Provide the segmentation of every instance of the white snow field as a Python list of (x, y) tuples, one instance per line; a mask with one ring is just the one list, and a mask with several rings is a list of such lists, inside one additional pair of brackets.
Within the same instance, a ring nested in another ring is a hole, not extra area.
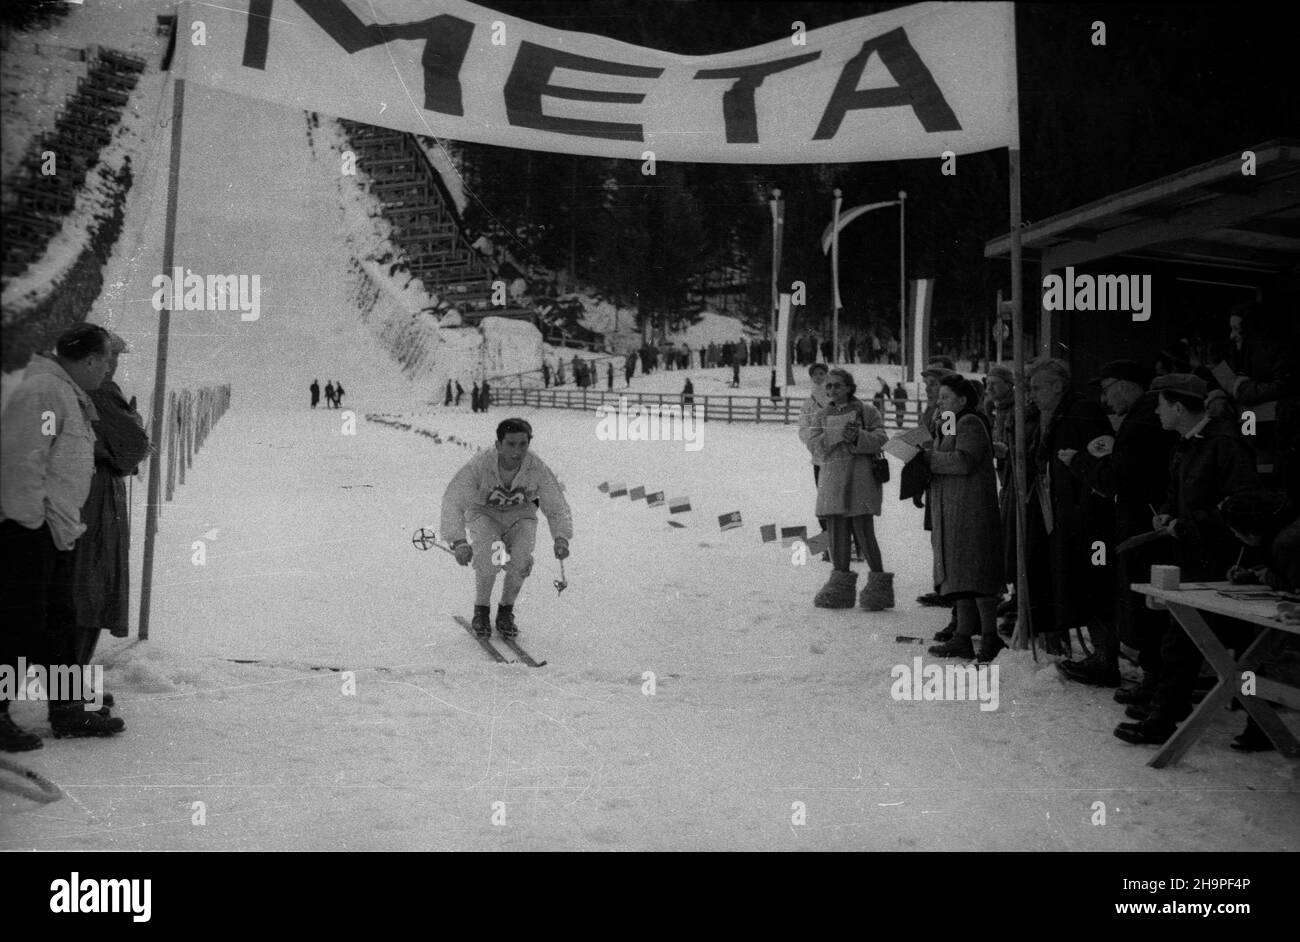
[[(925, 652), (896, 635), (927, 637), (946, 623), (947, 611), (917, 608), (912, 599), (930, 587), (931, 557), (920, 513), (889, 484), (879, 530), (887, 567), (898, 574), (895, 612), (821, 611), (810, 604), (830, 566), (759, 538), (760, 524), (815, 526), (810, 465), (793, 427), (707, 424), (699, 451), (680, 442), (600, 441), (595, 413), (523, 410), (536, 427), (535, 449), (565, 481), (577, 528), (562, 596), (547, 529), (540, 526), (536, 568), (516, 607), (524, 645), (548, 666), (495, 665), (450, 616), (470, 613), (473, 577), (444, 554), (412, 547), (416, 527), (437, 527), (444, 486), (474, 447), (490, 445), (500, 409), (486, 415), (422, 405), (451, 377), (519, 352), (492, 330), (441, 341), (424, 325), (420, 367), (404, 374), (377, 338), (410, 297), (393, 287), (363, 324), (349, 262), (373, 249), (373, 234), (348, 228), (359, 205), (342, 188), (323, 137), (309, 146), (304, 114), (188, 88), (177, 263), (206, 272), (261, 275), (261, 314), (179, 312), (173, 317), (169, 389), (231, 382), (234, 400), (161, 517), (149, 640), (105, 638), (98, 654), (127, 731), (107, 740), (55, 740), (15, 758), (61, 785), (67, 797), (45, 806), (0, 790), (0, 849), (281, 850), (661, 849), (1062, 850), (1295, 850), (1300, 848), (1300, 787), (1294, 767), (1275, 754), (1240, 756), (1226, 747), (1245, 719), (1227, 713), (1177, 767), (1147, 768), (1153, 748), (1124, 745), (1110, 733), (1123, 714), (1108, 691), (1065, 685), (1050, 660), (1008, 650), (998, 657), (998, 704), (894, 700), (891, 669)], [(123, 359), (118, 381), (149, 413), (156, 329), (148, 282), (161, 266), (167, 128), (160, 128), (139, 155), (124, 234), (95, 317), (128, 336), (136, 351)], [(604, 480), (690, 497), (693, 509), (670, 527), (668, 509), (600, 493)], [(348, 436), (345, 412), (308, 409), (307, 384), (342, 379), (357, 428)], [(147, 467), (132, 483), (132, 576), (138, 596)], [(14, 720), (49, 737), (42, 703), (19, 702)], [(369, 412), (439, 433), (445, 443), (363, 418)], [(660, 373), (641, 388), (679, 389), (687, 374)], [(696, 393), (725, 393), (721, 369), (696, 383)], [(766, 393), (766, 369), (748, 368), (745, 388)], [(716, 517), (739, 509), (745, 524), (723, 533)]]
[[(439, 433), (445, 444), (370, 421), (345, 437), (338, 412), (263, 409), (238, 397), (162, 518), (151, 638), (146, 642), (107, 640), (100, 653), (127, 732), (107, 740), (55, 740), (19, 758), (63, 786), (68, 799), (42, 807), (0, 792), (0, 848), (368, 850), (460, 849), (1295, 850), (1299, 823), (1294, 772), (1276, 754), (1241, 756), (1225, 748), (1242, 714), (1225, 716), (1179, 766), (1159, 771), (1144, 766), (1153, 749), (1125, 745), (1110, 734), (1121, 713), (1106, 691), (1064, 685), (1049, 661), (1006, 650), (999, 657), (999, 708), (983, 712), (978, 702), (907, 702), (891, 698), (891, 670), (924, 650), (894, 639), (941, 628), (947, 613), (911, 603), (927, 587), (930, 559), (918, 513), (889, 483), (881, 529), (887, 566), (899, 573), (897, 612), (815, 610), (810, 600), (829, 567), (816, 559), (797, 567), (789, 549), (759, 541), (758, 524), (812, 524), (811, 476), (792, 428), (709, 425), (696, 453), (679, 442), (599, 442), (595, 415), (561, 411), (525, 412), (537, 429), (535, 448), (565, 481), (577, 527), (563, 595), (551, 586), (559, 571), (542, 526), (536, 568), (517, 606), (524, 645), (549, 666), (495, 665), (449, 616), (471, 608), (472, 575), (440, 551), (419, 552), (409, 542), (414, 527), (437, 527), (442, 485), (473, 452), (447, 437), (485, 444), (501, 415), (434, 410), (401, 420)], [(605, 496), (596, 486), (609, 478), (691, 497), (687, 528), (670, 528), (668, 509)], [(47, 733), (40, 703), (14, 706), (17, 722)], [(716, 516), (739, 508), (744, 527), (720, 532)], [(205, 541), (206, 565), (193, 565), (195, 540)], [(355, 672), (355, 695), (347, 695), (341, 670)], [(1106, 808), (1105, 826), (1094, 824), (1096, 801)]]

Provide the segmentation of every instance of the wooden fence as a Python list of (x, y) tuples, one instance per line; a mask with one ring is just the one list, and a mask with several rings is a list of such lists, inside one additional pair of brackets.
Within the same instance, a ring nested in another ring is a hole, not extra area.
[(228, 408), (231, 400), (231, 386), (223, 385), (169, 392), (165, 418), (166, 436), (166, 460), (165, 501), (172, 501), (176, 486), (185, 484), (186, 470), (192, 466), (194, 456), (200, 449), (208, 434)]
[[(630, 406), (694, 406), (705, 421), (746, 422), (771, 422), (797, 425), (804, 400), (787, 398), (774, 401), (768, 397), (695, 395), (688, 398), (679, 393), (654, 393), (568, 388), (514, 388), (492, 389), (492, 406), (515, 406), (593, 411), (603, 405), (618, 408), (622, 399)], [(883, 415), (886, 425), (902, 428), (918, 425), (925, 405), (923, 401), (908, 399), (900, 416), (895, 403), (886, 403)]]

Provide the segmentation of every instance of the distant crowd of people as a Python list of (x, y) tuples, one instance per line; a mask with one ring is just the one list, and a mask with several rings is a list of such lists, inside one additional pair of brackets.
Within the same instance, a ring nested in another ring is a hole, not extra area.
[[(4, 409), (0, 425), (0, 556), (3, 568), (0, 604), (0, 662), (21, 685), (27, 677), (20, 664), (44, 668), (49, 725), (55, 737), (109, 736), (124, 730), (124, 720), (113, 715), (114, 697), (102, 689), (92, 690), (69, 683), (72, 667), (84, 679), (103, 630), (122, 638), (128, 634), (129, 568), (129, 509), (125, 481), (150, 453), (150, 443), (133, 397), (128, 401), (113, 378), (127, 343), (102, 327), (82, 322), (60, 335), (51, 352), (34, 356)], [(17, 725), (10, 715), (10, 690), (0, 694), (0, 751), (12, 752), (41, 748), (41, 736)]]
[[(1183, 628), (1166, 611), (1150, 609), (1130, 585), (1149, 581), (1152, 564), (1177, 564), (1183, 581), (1261, 582), (1284, 591), (1300, 592), (1300, 350), (1294, 338), (1265, 327), (1258, 307), (1245, 304), (1229, 313), (1227, 347), (1207, 357), (1185, 342), (1163, 351), (1151, 366), (1125, 359), (1106, 363), (1084, 393), (1064, 360), (1043, 358), (1027, 364), (1026, 467), (1023, 481), (1013, 473), (1015, 376), (1007, 366), (993, 366), (983, 383), (961, 376), (948, 356), (932, 358), (922, 372), (928, 401), (919, 423), (928, 439), (900, 472), (900, 495), (925, 508), (924, 525), (931, 533), (934, 590), (917, 601), (952, 609), (949, 625), (935, 636), (934, 656), (993, 661), (1017, 627), (1017, 513), (1024, 513), (1028, 626), (1050, 654), (1070, 654), (1070, 630), (1086, 627), (1093, 650), (1087, 657), (1059, 660), (1058, 669), (1071, 682), (1111, 688), (1128, 716), (1114, 734), (1129, 743), (1162, 743), (1190, 713), (1202, 656)], [(816, 512), (828, 537), (832, 575), (813, 600), (820, 607), (888, 608), (894, 604), (891, 573), (886, 572), (872, 526), (888, 471), (881, 458), (888, 387), (883, 381), (871, 404), (858, 399), (852, 373), (816, 362), (809, 367), (814, 386), (801, 415), (800, 436), (811, 452), (817, 489)], [(1244, 622), (1210, 616), (1208, 620), (1228, 647), (1243, 651), (1256, 633)], [(1137, 687), (1121, 687), (1121, 642), (1136, 651), (1143, 679)], [(1271, 742), (1252, 721), (1232, 746), (1245, 751), (1272, 749)], [(858, 599), (849, 549), (854, 542), (868, 563), (868, 582)]]
[[(341, 401), (346, 392), (339, 381), (328, 381), (324, 389), (327, 408), (341, 408)], [(315, 409), (319, 404), (322, 391), (318, 380), (314, 379), (309, 388), (311, 408)]]

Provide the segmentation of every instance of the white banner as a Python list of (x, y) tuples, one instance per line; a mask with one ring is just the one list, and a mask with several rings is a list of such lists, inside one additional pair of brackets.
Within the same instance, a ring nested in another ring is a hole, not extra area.
[(948, 150), (959, 154), (1018, 145), (1013, 3), (922, 3), (804, 33), (802, 25), (762, 46), (710, 56), (681, 56), (583, 33), (551, 29), (460, 0), (231, 0), (227, 4), (185, 3), (179, 22), (180, 72), (188, 80), (259, 99), (424, 135), (527, 149), (628, 159), (739, 163), (817, 163), (933, 158)]

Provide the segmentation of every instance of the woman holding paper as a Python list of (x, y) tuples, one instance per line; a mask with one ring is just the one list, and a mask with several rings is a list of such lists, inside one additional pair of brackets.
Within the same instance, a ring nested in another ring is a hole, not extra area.
[(865, 553), (869, 568), (868, 581), (857, 601), (866, 609), (874, 611), (893, 607), (892, 573), (883, 572), (883, 562), (872, 519), (881, 513), (882, 489), (872, 470), (872, 458), (878, 455), (888, 438), (880, 412), (855, 397), (856, 383), (846, 370), (832, 369), (823, 386), (830, 402), (815, 414), (806, 442), (820, 468), (816, 515), (827, 520), (833, 569), (828, 583), (818, 592), (813, 602), (817, 607), (848, 608), (855, 605), (857, 574), (849, 569), (851, 533)]
[(932, 476), (928, 501), (932, 511), (932, 538), (935, 592), (946, 599), (957, 600), (957, 627), (953, 639), (930, 648), (931, 655), (976, 658), (972, 640), (978, 626), (981, 639), (978, 661), (991, 662), (1004, 645), (996, 630), (996, 609), (1003, 587), (1000, 553), (1001, 523), (997, 494), (993, 443), (987, 419), (978, 409), (980, 396), (974, 385), (956, 373), (941, 378), (935, 427), (943, 434), (923, 452)]

